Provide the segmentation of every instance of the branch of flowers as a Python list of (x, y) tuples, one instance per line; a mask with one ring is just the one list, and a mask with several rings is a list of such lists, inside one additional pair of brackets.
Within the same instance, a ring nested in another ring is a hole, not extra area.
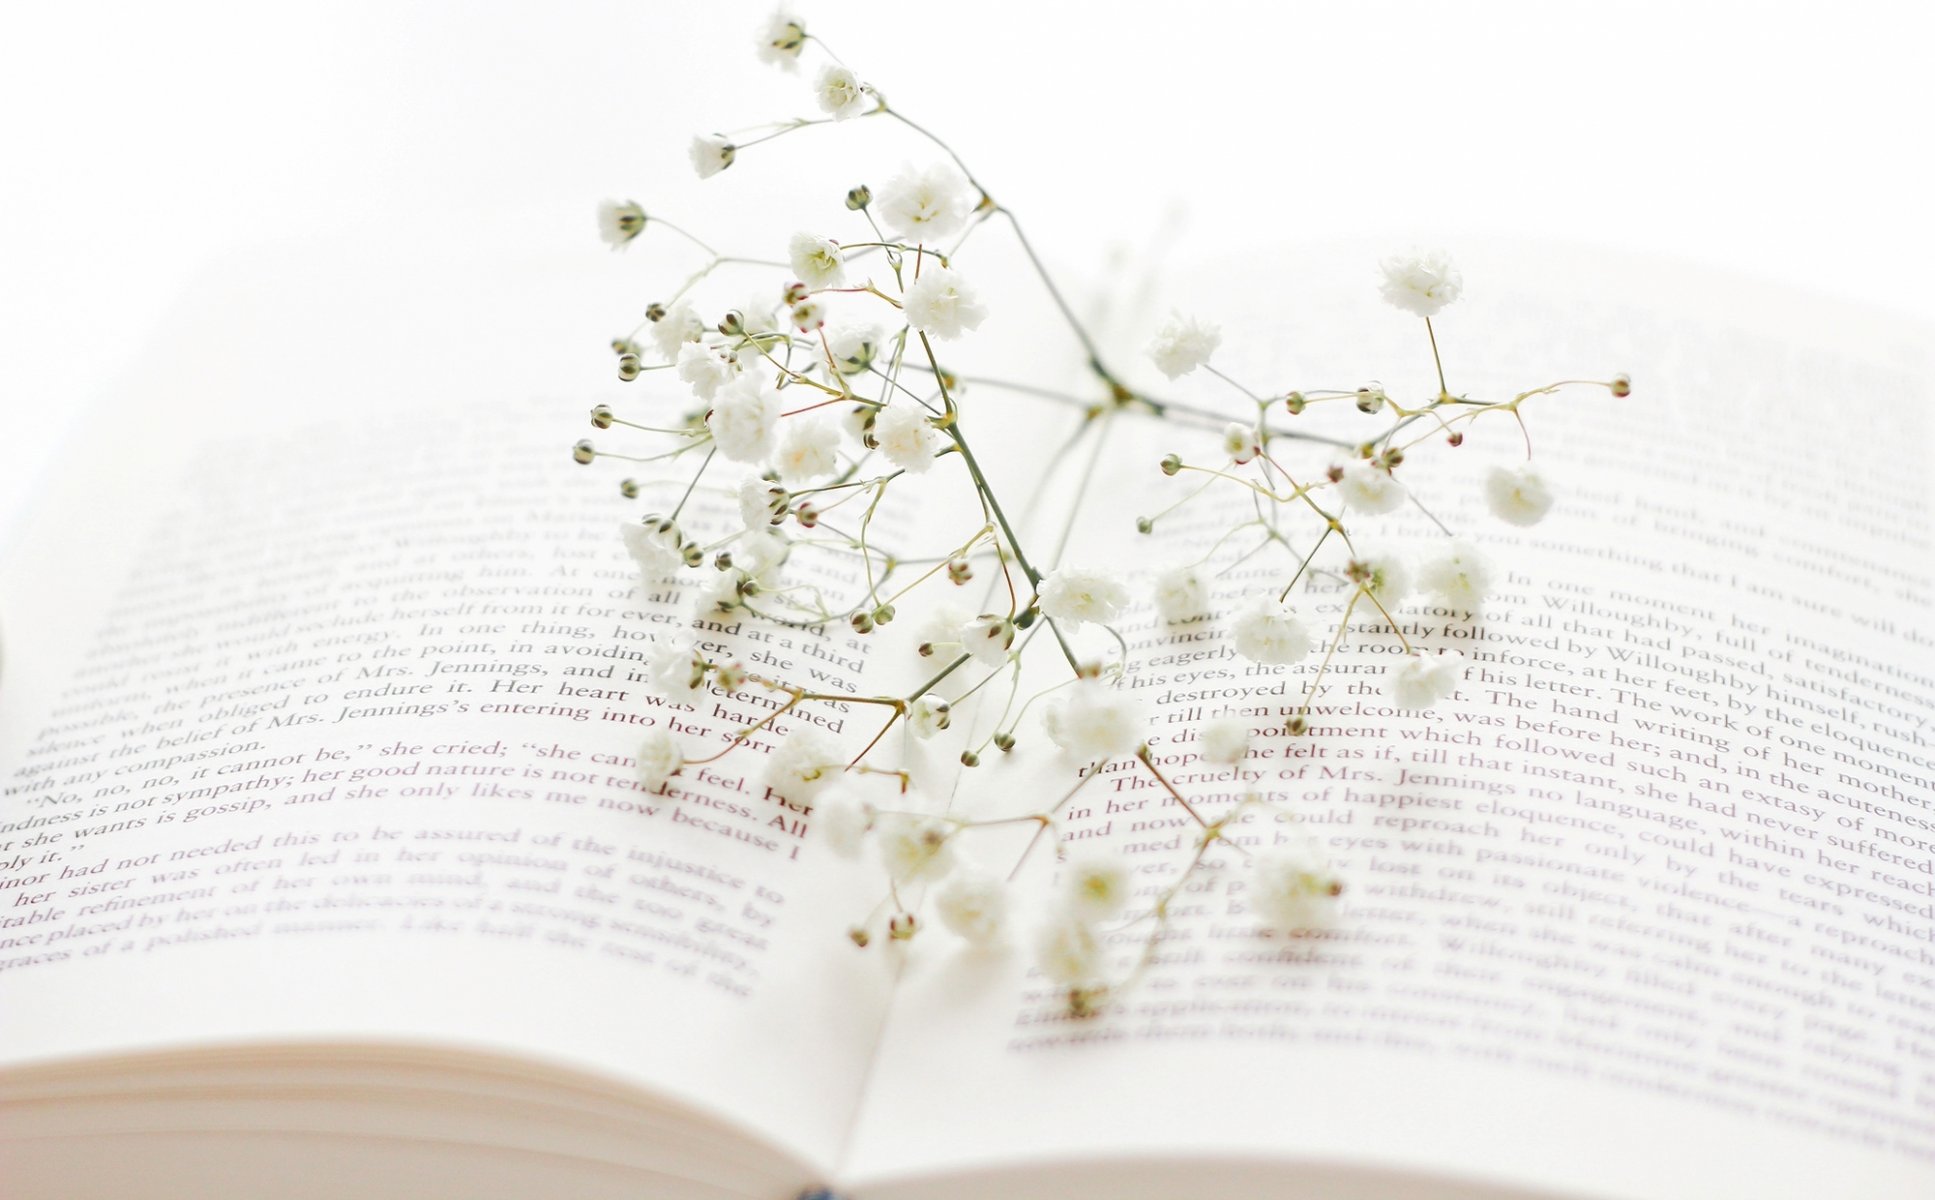
[(1286, 723), (1287, 731), (1293, 735), (1303, 732), (1308, 726), (1308, 717), (1314, 698), (1348, 626), (1351, 615), (1359, 598), (1366, 593), (1359, 589), (1347, 604), (1339, 619), (1337, 628), (1315, 675), (1306, 686), (1303, 701), (1298, 713)]
[(1075, 785), (1044, 813), (1038, 819), (1040, 823), (1035, 833), (1024, 847), (1007, 877), (1011, 883), (1017, 877), (1043, 836), (1052, 828), (1055, 816), (1097, 775), (1095, 769), (1103, 764), (1098, 762), (1084, 770)]
[(690, 498), (699, 481), (716, 456), (718, 446), (714, 445), (708, 452), (685, 489), (678, 502), (669, 515), (669, 519), (677, 520), (684, 506)]
[(1278, 602), (1284, 602), (1298, 581), (1309, 567), (1311, 561), (1331, 533), (1338, 531), (1333, 527), (1327, 525), (1309, 552), (1303, 559), (1297, 570), (1279, 593)]
[(1202, 367), (1207, 373), (1228, 384), (1260, 407), (1266, 407), (1269, 402), (1264, 400), (1250, 389), (1239, 383), (1218, 369), (1211, 363), (1205, 362)]
[(1210, 825), (1170, 782), (1154, 764), (1148, 747), (1145, 742), (1135, 752), (1135, 757), (1155, 778), (1163, 788), (1185, 811), (1201, 827), (1208, 831)]
[(1368, 588), (1360, 584), (1358, 588), (1358, 595), (1370, 600), (1403, 646), (1407, 654), (1416, 654), (1416, 650), (1408, 640), (1399, 624), (1377, 596)]
[(1450, 394), (1446, 385), (1442, 363), (1435, 337), (1435, 332), (1430, 316), (1424, 318), (1440, 386), (1439, 398), (1441, 402), (1450, 399)]

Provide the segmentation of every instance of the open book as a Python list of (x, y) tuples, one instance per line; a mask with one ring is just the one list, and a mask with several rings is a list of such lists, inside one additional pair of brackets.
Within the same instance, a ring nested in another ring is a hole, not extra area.
[[(1927, 331), (1680, 269), (1549, 250), (1520, 256), (1462, 249), (1470, 292), (1441, 328), (1455, 389), (1496, 396), (1566, 376), (1632, 373), (1631, 399), (1566, 397), (1526, 414), (1562, 504), (1533, 531), (1485, 520), (1474, 468), (1518, 438), (1433, 455), (1442, 519), (1476, 534), (1510, 575), (1481, 620), (1407, 609), (1407, 636), (1472, 660), (1455, 700), (1423, 714), (1394, 711), (1381, 690), (1390, 638), (1367, 631), (1343, 643), (1305, 737), (1269, 736), (1243, 768), (1326, 842), (1349, 887), (1335, 927), (1302, 939), (1260, 937), (1221, 873), (1189, 895), (1147, 978), (1098, 1017), (1071, 1019), (1023, 954), (959, 955), (932, 929), (901, 954), (844, 940), (878, 900), (873, 882), (812, 839), (810, 811), (763, 791), (755, 750), (641, 790), (630, 754), (655, 721), (709, 744), (764, 714), (746, 695), (671, 707), (641, 687), (640, 647), (689, 618), (689, 596), (643, 591), (616, 537), (612, 488), (563, 454), (590, 402), (650, 401), (650, 377), (618, 396), (588, 338), (636, 303), (619, 276), (511, 277), (503, 261), (291, 267), (188, 306), (7, 538), (0, 742), (0, 1169), (7, 1195), (785, 1197), (816, 1183), (875, 1198), (1278, 1195), (1691, 1200), (1935, 1195), (1935, 580), (1931, 580)], [(1377, 306), (1365, 248), (1280, 258), (1200, 281), (1196, 307), (1229, 327), (1230, 371), (1409, 387), (1429, 381), (1412, 326)], [(1077, 510), (1052, 452), (1072, 415), (982, 386), (962, 402), (1002, 414), (975, 427), (1017, 487), (1043, 479), (1027, 522), (1072, 558), (1162, 567), (1232, 519), (1211, 501), (1139, 538), (1152, 470), (1100, 481)], [(1196, 768), (1187, 730), (1226, 708), (1279, 724), (1311, 672), (1202, 656), (1144, 614), (1126, 624), (1155, 751), (1198, 796), (1231, 792), (1230, 776)], [(918, 683), (909, 612), (874, 636), (719, 624), (699, 636), (784, 678), (864, 694)], [(1187, 843), (1182, 816), (1128, 773), (1090, 786), (1067, 828), (1161, 871)], [(1066, 789), (1077, 769), (1039, 739), (974, 769), (924, 764), (932, 802), (991, 812), (1027, 789)], [(1178, 435), (1122, 417), (1113, 444), (1151, 465)], [(857, 746), (872, 722), (820, 705), (812, 719)], [(1389, 519), (1389, 537), (1420, 544), (1434, 532), (1414, 514)]]

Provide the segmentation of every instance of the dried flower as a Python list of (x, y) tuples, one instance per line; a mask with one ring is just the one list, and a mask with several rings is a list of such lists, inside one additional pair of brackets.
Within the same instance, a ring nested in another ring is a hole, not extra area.
[(789, 244), (789, 263), (797, 278), (813, 291), (844, 287), (846, 280), (842, 250), (836, 241), (803, 231), (794, 234)]
[(1066, 565), (1045, 577), (1038, 589), (1042, 613), (1077, 630), (1088, 621), (1105, 625), (1114, 620), (1129, 601), (1128, 589), (1112, 573)]
[(936, 338), (950, 340), (979, 327), (988, 314), (972, 289), (958, 273), (947, 267), (928, 266), (907, 289), (903, 301), (904, 313), (909, 325)]
[(1543, 519), (1553, 504), (1554, 497), (1543, 476), (1533, 464), (1526, 463), (1516, 468), (1494, 467), (1487, 474), (1484, 487), (1489, 509), (1500, 519), (1517, 526), (1531, 526)]
[(636, 755), (640, 785), (648, 792), (656, 792), (683, 766), (683, 752), (677, 737), (663, 728), (655, 728), (645, 733)]
[(1218, 326), (1173, 312), (1146, 348), (1150, 358), (1166, 377), (1173, 380), (1189, 373), (1206, 363), (1220, 345), (1222, 335)]
[(854, 72), (842, 65), (832, 64), (822, 68), (814, 84), (814, 96), (821, 110), (838, 120), (844, 120), (866, 112), (866, 89)]
[(1267, 594), (1258, 594), (1251, 597), (1232, 617), (1231, 628), (1232, 644), (1237, 653), (1256, 662), (1271, 665), (1290, 665), (1300, 660), (1309, 652), (1311, 640), (1308, 630), (1289, 605)]
[(933, 243), (950, 236), (961, 229), (974, 204), (971, 186), (954, 165), (938, 162), (920, 171), (907, 170), (893, 177), (877, 194), (873, 208), (888, 231), (909, 242)]
[(736, 156), (736, 147), (723, 137), (716, 135), (695, 136), (690, 144), (688, 152), (691, 163), (698, 177), (702, 179), (710, 178), (732, 165)]
[(1398, 707), (1418, 709), (1427, 708), (1453, 695), (1464, 670), (1464, 655), (1457, 650), (1446, 650), (1433, 657), (1420, 654), (1407, 655), (1390, 673), (1387, 689)]
[(632, 201), (620, 202), (607, 200), (598, 207), (598, 223), (601, 238), (615, 250), (624, 248), (643, 231), (647, 222), (646, 214), (641, 207)]
[(1462, 292), (1462, 276), (1450, 259), (1440, 250), (1386, 258), (1381, 265), (1384, 277), (1380, 293), (1386, 301), (1417, 316), (1429, 318), (1457, 299)]

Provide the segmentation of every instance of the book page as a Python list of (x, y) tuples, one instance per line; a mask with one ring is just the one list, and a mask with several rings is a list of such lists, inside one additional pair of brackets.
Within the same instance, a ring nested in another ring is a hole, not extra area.
[[(632, 756), (647, 728), (675, 729), (693, 757), (719, 747), (775, 707), (756, 689), (676, 707), (644, 687), (652, 635), (688, 625), (698, 583), (642, 590), (617, 528), (655, 502), (669, 508), (690, 475), (648, 474), (639, 504), (620, 500), (620, 470), (571, 463), (592, 401), (682, 408), (690, 397), (664, 374), (622, 386), (598, 337), (641, 307), (622, 272), (386, 255), (360, 265), (329, 254), (229, 267), (216, 297), (192, 304), (49, 496), (4, 575), (8, 669), (0, 688), (0, 868), (1, 1066), (223, 1044), (403, 1041), (509, 1052), (639, 1083), (763, 1134), (804, 1161), (824, 1165), (844, 1138), (892, 978), (877, 962), (841, 953), (846, 917), (872, 903), (847, 871), (816, 870), (804, 847), (808, 808), (768, 791), (759, 779), (775, 733), (809, 721), (843, 745), (867, 738), (854, 706), (824, 702), (773, 724), (749, 746), (646, 792)], [(873, 644), (845, 630), (770, 630), (724, 619), (696, 628), (707, 652), (836, 694), (867, 692)], [(850, 592), (861, 574), (855, 561), (797, 555), (797, 580)], [(695, 525), (738, 527), (731, 493), (707, 485), (688, 501)], [(598, 245), (575, 245), (548, 260), (610, 262)], [(368, 280), (383, 279), (382, 304), (360, 302)], [(902, 532), (884, 513), (877, 536)]]
[[(1333, 928), (1291, 940), (1258, 935), (1244, 908), (1242, 858), (1225, 848), (1182, 898), (1148, 975), (1103, 1016), (1073, 1019), (1021, 947), (1004, 959), (967, 961), (935, 947), (904, 976), (848, 1159), (848, 1180), (871, 1195), (1050, 1194), (1084, 1164), (1132, 1163), (1111, 1176), (1124, 1196), (1302, 1179), (1351, 1195), (1548, 1194), (1631, 1198), (1925, 1194), (1935, 1182), (1935, 692), (1927, 489), (1915, 456), (1930, 445), (1925, 334), (1723, 277), (1554, 248), (1533, 259), (1464, 249), (1467, 295), (1436, 323), (1452, 391), (1499, 399), (1555, 380), (1633, 375), (1631, 398), (1584, 388), (1526, 404), (1531, 440), (1561, 503), (1541, 526), (1515, 530), (1486, 515), (1478, 487), (1484, 467), (1525, 453), (1509, 419), (1481, 420), (1461, 448), (1419, 447), (1403, 475), (1440, 520), (1488, 548), (1500, 581), (1480, 620), (1415, 601), (1397, 615), (1406, 639), (1471, 659), (1455, 699), (1418, 715), (1393, 709), (1382, 678), (1401, 647), (1391, 631), (1367, 625), (1344, 640), (1313, 702), (1309, 735), (1283, 733), (1318, 664), (1262, 668), (1142, 608), (1124, 628), (1157, 762), (1213, 816), (1254, 787), (1296, 820), (1253, 811), (1232, 840), (1265, 847), (1300, 826), (1325, 841), (1348, 887)], [(1226, 325), (1219, 365), (1256, 390), (1382, 384), (1398, 396), (1436, 388), (1421, 329), (1375, 298), (1376, 248), (1350, 247), (1200, 280), (1195, 312)], [(1114, 434), (1125, 468), (1085, 511), (1069, 553), (1153, 570), (1194, 556), (1248, 513), (1241, 497), (1206, 498), (1139, 538), (1128, 524), (1179, 495), (1151, 468), (1165, 451), (1213, 460), (1204, 438), (1126, 424)], [(1190, 854), (1192, 822), (1131, 762), (1089, 783), (1067, 813), (1068, 837), (1125, 853), (1152, 898)], [(1060, 795), (1077, 781), (1078, 766), (1026, 745), (964, 782), (962, 795), (992, 813), (1003, 794)], [(1200, 722), (1228, 711), (1250, 715), (1258, 749), (1235, 771), (1203, 765), (1192, 743)], [(1237, 538), (1217, 553), (1220, 595), (1285, 577), (1286, 563)], [(1362, 527), (1366, 549), (1430, 550), (1435, 528), (1414, 509)], [(1320, 579), (1297, 603), (1328, 627), (1342, 593)], [(1120, 963), (1140, 952), (1145, 923), (1111, 938)]]

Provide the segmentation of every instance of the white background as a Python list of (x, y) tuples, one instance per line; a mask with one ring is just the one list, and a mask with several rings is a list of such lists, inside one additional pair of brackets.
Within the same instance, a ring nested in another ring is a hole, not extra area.
[[(1171, 253), (1206, 258), (1219, 247), (1366, 233), (1448, 243), (1482, 233), (1558, 238), (1693, 259), (1935, 318), (1935, 256), (1927, 218), (1928, 39), (1902, 5), (1371, 4), (875, 3), (805, 6), (808, 24), (902, 109), (945, 134), (1063, 262), (1099, 262), (1105, 243), (1146, 243), (1183, 214)], [(591, 209), (604, 196), (634, 197), (658, 213), (696, 214), (705, 202), (683, 156), (690, 134), (810, 112), (804, 81), (756, 63), (749, 45), (764, 3), (7, 5), (0, 17), (0, 518), (64, 427), (87, 421), (90, 398), (112, 382), (138, 390), (138, 352), (183, 286), (232, 252), (299, 233), (477, 238), (479, 256), (512, 242), (596, 256)]]

